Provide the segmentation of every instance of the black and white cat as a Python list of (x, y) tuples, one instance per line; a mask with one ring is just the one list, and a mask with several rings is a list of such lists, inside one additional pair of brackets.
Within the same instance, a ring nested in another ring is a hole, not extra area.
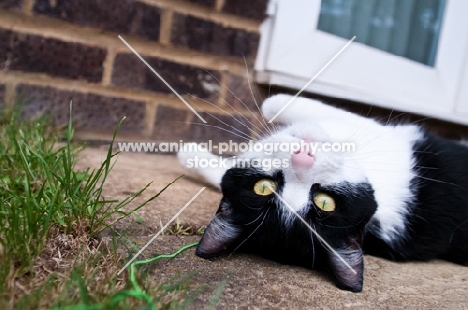
[[(430, 135), (415, 125), (384, 126), (375, 121), (324, 104), (313, 99), (297, 98), (274, 121), (285, 125), (258, 143), (313, 143), (320, 146), (326, 143), (353, 143), (355, 150), (347, 152), (312, 152), (303, 147), (292, 152), (282, 151), (270, 152), (247, 152), (228, 162), (227, 167), (205, 169), (192, 167), (191, 171), (210, 183), (221, 188), (223, 196), (216, 214), (206, 229), (195, 254), (204, 258), (211, 258), (226, 252), (241, 250), (283, 263), (308, 267), (325, 267), (330, 269), (340, 288), (356, 292), (362, 291), (363, 281), (363, 252), (401, 261), (442, 258), (459, 264), (468, 265), (468, 147)], [(266, 120), (271, 119), (292, 97), (285, 95), (277, 95), (264, 101), (262, 112)], [(210, 159), (219, 158), (206, 150), (178, 152), (179, 161), (184, 166), (195, 157)], [(265, 167), (256, 164), (266, 159), (279, 159), (280, 167)], [(290, 208), (297, 212), (307, 223), (302, 222)]]

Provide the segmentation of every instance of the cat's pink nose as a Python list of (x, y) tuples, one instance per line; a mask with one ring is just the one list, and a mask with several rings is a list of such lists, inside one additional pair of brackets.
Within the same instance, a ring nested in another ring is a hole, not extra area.
[(315, 158), (309, 151), (305, 149), (301, 149), (301, 150), (294, 152), (291, 156), (291, 161), (293, 166), (307, 168), (311, 168), (315, 162)]

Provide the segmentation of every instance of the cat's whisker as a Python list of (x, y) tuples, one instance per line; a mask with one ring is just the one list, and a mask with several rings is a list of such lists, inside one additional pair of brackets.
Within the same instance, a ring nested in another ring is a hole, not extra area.
[[(261, 223), (257, 226), (249, 236), (245, 239), (229, 254), (228, 258), (230, 258), (243, 244), (253, 236), (258, 229), (262, 226), (267, 215), (270, 209), (268, 209), (266, 210)], [(258, 221), (258, 218), (257, 219)]]
[[(316, 253), (315, 248), (315, 242), (313, 237), (313, 233), (310, 231), (311, 242), (312, 246), (312, 269), (315, 265), (315, 257)], [(316, 230), (316, 228), (315, 223), (312, 223), (313, 228)]]
[(415, 177), (425, 180), (434, 182), (443, 184), (447, 184), (452, 185), (459, 188), (463, 189), (463, 187), (457, 184), (451, 182), (447, 182), (435, 179), (424, 177), (420, 175), (416, 175)]
[[(392, 131), (386, 131), (383, 135), (381, 132), (378, 136), (377, 134), (373, 139), (368, 139), (369, 132), (366, 130), (365, 126), (368, 121), (368, 119), (363, 118), (361, 122), (359, 127), (355, 129), (353, 133), (351, 134), (347, 140), (349, 142), (353, 142), (353, 140), (355, 140), (359, 141), (361, 137), (357, 135), (360, 133), (362, 137), (363, 143), (361, 143), (361, 147), (367, 146), (368, 144), (376, 141), (377, 140), (381, 139), (386, 136), (392, 134)], [(392, 112), (393, 114), (393, 109), (388, 119), (387, 120), (387, 124), (390, 119)], [(381, 123), (382, 119), (381, 120), (377, 120), (377, 122)], [(400, 114), (395, 117), (402, 115)]]
[(409, 122), (409, 124), (417, 124), (421, 123), (425, 121), (432, 120), (434, 120), (434, 118), (429, 117), (425, 117), (423, 118)]
[(265, 211), (261, 213), (260, 214), (257, 218), (252, 221), (248, 223), (244, 223), (241, 225), (246, 226), (253, 224), (254, 223), (263, 216), (265, 215), (265, 213), (269, 210)]
[(375, 118), (370, 118), (368, 114), (367, 116), (368, 118), (373, 119), (377, 122), (385, 126), (390, 125), (391, 127), (391, 122), (398, 117), (407, 114), (403, 112), (398, 114), (397, 115), (392, 117), (392, 116), (395, 111), (392, 109), (391, 109), (388, 116), (377, 117)]
[[(261, 123), (256, 116), (241, 99), (230, 90), (228, 86), (224, 84), (215, 76), (210, 72), (206, 71), (209, 74), (215, 79), (217, 80), (220, 85), (221, 86), (227, 89), (233, 96), (236, 99), (246, 108), (249, 113), (253, 115), (256, 120), (261, 124)], [(258, 130), (262, 135), (266, 136), (266, 133), (260, 128), (256, 125), (251, 122), (247, 117), (240, 113), (238, 114), (241, 115), (248, 121), (250, 125)], [(228, 106), (235, 111), (237, 110), (228, 102), (228, 101), (223, 98), (219, 98)]]
[[(257, 121), (267, 132), (271, 134), (271, 131), (262, 118), (263, 122), (259, 119), (255, 113), (250, 110), (250, 109), (243, 100), (242, 100), (230, 89), (225, 84), (221, 83), (217, 77), (213, 76), (216, 80), (232, 94), (234, 98), (238, 100), (244, 107)], [(265, 132), (257, 126), (251, 123), (258, 130), (265, 136), (267, 136)], [(252, 93), (249, 76), (247, 75), (248, 82), (251, 93)], [(221, 100), (222, 100), (233, 109), (235, 110), (225, 99), (221, 98)], [(261, 112), (259, 107), (254, 97), (254, 101), (256, 105), (259, 112)]]
[(374, 106), (372, 105), (370, 105), (369, 109), (366, 115), (366, 118), (369, 118), (369, 116)]
[(443, 151), (437, 152), (438, 153), (426, 151), (414, 151), (414, 153), (422, 154), (433, 155), (438, 156), (444, 153)]
[[(393, 169), (380, 169), (370, 168), (366, 168), (366, 170), (372, 171), (376, 171), (389, 172), (393, 171)], [(362, 170), (362, 168), (361, 167), (351, 166), (343, 166), (343, 167), (356, 169), (357, 170)], [(393, 167), (398, 167), (398, 165), (394, 165)], [(374, 164), (378, 164), (380, 163), (376, 163)]]
[[(245, 124), (239, 121), (238, 119), (228, 112), (222, 109), (218, 106), (206, 100), (200, 99), (203, 101), (215, 107), (216, 107), (223, 112), (228, 114), (233, 117), (233, 119), (247, 128), (251, 133), (253, 132), (259, 137), (261, 136), (259, 135), (253, 131)], [(222, 124), (227, 126), (240, 133), (241, 134), (246, 135), (246, 133), (240, 130), (234, 126), (228, 124), (223, 121), (219, 118), (217, 117), (213, 114), (205, 111), (208, 115), (222, 123)], [(255, 140), (253, 137), (249, 136), (247, 136), (253, 140)], [(193, 96), (191, 96), (194, 98), (197, 98)]]
[[(412, 121), (407, 120), (403, 120), (397, 123), (397, 124), (410, 125), (418, 124), (425, 121), (429, 120), (433, 120), (434, 118), (429, 117), (425, 117), (420, 119)], [(385, 125), (387, 125), (391, 123), (394, 119), (398, 118), (403, 115), (407, 115), (409, 113), (401, 112), (387, 121)], [(382, 119), (378, 120), (381, 121)], [(393, 109), (392, 112), (394, 112)], [(392, 125), (394, 124), (393, 122)]]
[[(228, 101), (222, 98), (218, 95), (219, 99), (221, 99), (226, 105), (226, 106), (230, 108), (237, 113), (238, 118), (233, 114), (228, 111), (223, 109), (217, 105), (204, 99), (198, 98), (194, 96), (191, 95), (191, 97), (199, 99), (213, 106), (234, 118), (238, 123), (245, 127), (249, 129), (250, 133), (251, 132), (256, 134), (257, 138), (261, 138), (263, 136), (251, 129), (253, 128), (257, 129), (259, 131), (263, 134), (264, 134), (261, 129), (257, 126), (247, 117), (242, 113), (237, 112), (235, 109)], [(245, 120), (248, 124), (244, 123)], [(215, 75), (213, 77), (216, 79)], [(250, 125), (251, 127), (248, 126)]]
[(419, 169), (423, 170), (422, 169), (434, 170), (438, 170), (441, 168), (432, 167), (420, 166), (417, 165), (413, 167)]
[[(243, 55), (246, 71), (246, 76), (249, 87), (251, 94), (253, 100), (257, 108), (258, 112), (262, 113), (259, 105), (257, 101), (253, 92), (250, 80), (250, 74), (249, 69), (245, 56)], [(268, 125), (263, 117), (261, 118), (264, 124), (262, 124), (265, 129), (271, 134), (273, 134), (272, 133)]]
[(364, 214), (361, 218), (357, 223), (350, 223), (350, 225), (343, 226), (339, 226), (323, 224), (322, 221), (333, 215), (330, 214), (329, 216), (321, 218), (322, 219), (317, 219), (318, 224), (324, 227), (336, 229), (346, 229), (358, 226), (364, 222), (366, 218), (367, 214)]
[[(246, 124), (244, 123), (241, 118), (238, 119), (237, 117), (228, 111), (224, 109), (218, 105), (207, 100), (202, 98), (197, 97), (193, 95), (189, 94), (189, 96), (193, 99), (201, 100), (202, 101), (216, 108), (222, 112), (232, 117), (240, 124), (247, 127), (249, 129), (251, 128)], [(243, 116), (241, 113), (238, 113), (238, 116)], [(244, 117), (244, 119), (246, 119), (245, 116)], [(220, 98), (219, 95), (218, 97)]]
[(257, 211), (260, 209), (262, 209), (262, 207), (257, 207), (259, 208), (252, 207), (250, 203), (246, 203), (242, 201), (241, 200), (242, 205), (247, 208), (252, 210)]
[[(374, 139), (365, 141), (358, 144), (354, 144), (356, 148), (354, 153), (357, 153), (364, 150), (366, 152), (361, 152), (363, 155), (364, 153), (371, 154), (382, 153), (386, 152), (386, 153), (390, 152), (394, 153), (403, 152), (408, 152), (408, 148), (404, 147), (405, 148), (398, 148), (399, 146), (388, 145), (385, 149), (374, 150), (373, 152), (370, 152), (366, 149), (369, 149), (369, 144), (370, 144), (376, 141), (380, 137), (375, 137)], [(354, 142), (348, 141), (346, 142), (350, 143)], [(382, 138), (386, 135), (381, 135)], [(418, 153), (418, 150), (413, 152)]]
[[(248, 129), (252, 129), (244, 123), (239, 120), (228, 111), (224, 110), (216, 104), (213, 103), (205, 99), (197, 97), (193, 95), (189, 94), (190, 98), (192, 99), (201, 101), (213, 107), (215, 107), (219, 110), (224, 114), (227, 114), (233, 117), (234, 120), (243, 125)], [(203, 109), (203, 113), (205, 113), (219, 121), (220, 121), (220, 119), (214, 116), (214, 114), (204, 110)], [(190, 101), (190, 102), (195, 108), (200, 109), (196, 102)], [(242, 113), (238, 113), (239, 116), (242, 116)], [(227, 126), (232, 126), (227, 124)], [(219, 95), (218, 96), (220, 99)]]
[(394, 121), (395, 119), (399, 118), (404, 115), (406, 115), (408, 114), (403, 112), (401, 113), (400, 113), (396, 115), (390, 119), (389, 119), (387, 124), (391, 124), (393, 125), (403, 122), (403, 120), (402, 120), (398, 122)]
[(179, 123), (197, 125), (207, 127), (217, 128), (218, 129), (229, 133), (237, 137), (246, 141), (251, 141), (250, 136), (244, 134), (244, 136), (241, 135), (227, 129), (220, 126), (212, 125), (203, 123), (187, 122), (178, 121), (174, 121), (174, 123)]
[(457, 229), (458, 229), (467, 223), (468, 223), (468, 218), (462, 222), (458, 225), (457, 225), (453, 231), (449, 240), (449, 244), (451, 244), (455, 233)]
[[(366, 124), (368, 121), (368, 119), (363, 117), (360, 122), (359, 126), (356, 128), (354, 130), (348, 137), (346, 140), (346, 142), (354, 142), (352, 141), (357, 140), (359, 139), (355, 139), (358, 133), (363, 133), (361, 134), (365, 135), (365, 129)], [(371, 105), (368, 111), (367, 114), (368, 116), (372, 109), (372, 106)], [(363, 129), (364, 127), (364, 130), (361, 129)]]
[(394, 111), (392, 108), (391, 110), (388, 117), (387, 118), (386, 122), (383, 124), (386, 126), (388, 125), (391, 119), (392, 115)]
[[(387, 151), (389, 152), (382, 151), (382, 153), (378, 152), (379, 151), (374, 152), (370, 152), (357, 154), (353, 154), (352, 157), (355, 161), (357, 159), (361, 160), (376, 159), (375, 156), (383, 153), (387, 154), (391, 154), (396, 155), (404, 153), (404, 150), (400, 151), (397, 151), (393, 152)], [(383, 160), (378, 162), (384, 164), (393, 164), (398, 162), (394, 162), (396, 161), (388, 162), (387, 160), (381, 159)], [(365, 162), (368, 163), (369, 163), (369, 161)]]

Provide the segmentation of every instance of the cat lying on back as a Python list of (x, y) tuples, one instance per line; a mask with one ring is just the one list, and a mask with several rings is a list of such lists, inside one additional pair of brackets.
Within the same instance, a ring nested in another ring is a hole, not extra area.
[[(340, 288), (356, 292), (361, 291), (363, 283), (363, 252), (398, 261), (444, 259), (460, 264), (468, 265), (468, 147), (430, 135), (417, 126), (384, 126), (373, 120), (334, 108), (312, 99), (297, 98), (274, 120), (286, 126), (259, 142), (299, 143), (350, 142), (356, 146), (353, 152), (312, 152), (302, 147), (294, 152), (274, 152), (270, 156), (260, 152), (248, 152), (227, 163), (230, 168), (204, 169), (194, 167), (190, 170), (208, 182), (221, 188), (223, 196), (216, 214), (206, 229), (196, 251), (199, 257), (209, 258), (239, 250), (260, 255), (279, 262), (307, 267), (329, 267)], [(262, 112), (266, 120), (271, 119), (292, 97), (285, 95), (277, 95), (264, 101)], [(184, 166), (194, 157), (213, 159), (218, 157), (206, 151), (178, 153), (179, 161)], [(283, 164), (280, 168), (263, 167), (258, 165), (263, 159), (276, 159)], [(308, 228), (285, 204), (293, 208), (309, 224)], [(312, 232), (312, 227), (321, 238)], [(246, 160), (243, 165), (239, 159)]]

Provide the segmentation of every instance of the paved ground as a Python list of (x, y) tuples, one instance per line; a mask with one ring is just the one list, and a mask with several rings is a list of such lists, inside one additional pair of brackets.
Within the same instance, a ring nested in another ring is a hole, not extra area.
[[(400, 264), (369, 256), (365, 257), (365, 280), (363, 292), (357, 294), (339, 290), (327, 276), (318, 272), (297, 267), (282, 265), (252, 255), (238, 254), (210, 261), (195, 257), (193, 248), (172, 260), (161, 261), (151, 266), (150, 272), (158, 283), (179, 274), (187, 274), (193, 271), (198, 272), (192, 281), (193, 284), (208, 284), (208, 290), (194, 301), (194, 308), (203, 309), (215, 289), (226, 279), (227, 285), (216, 309), (262, 309), (266, 308), (291, 309), (468, 309), (468, 268), (442, 261), (436, 261), (428, 263), (408, 263)], [(106, 189), (106, 195), (110, 198), (122, 198), (153, 182), (144, 197), (148, 198), (183, 173), (174, 156), (149, 155), (124, 153), (119, 155)], [(142, 245), (148, 241), (160, 225), (168, 220), (198, 192), (202, 185), (191, 179), (183, 178), (167, 189), (161, 196), (141, 210), (139, 214), (144, 220), (144, 224), (124, 223), (130, 227), (129, 231), (136, 242)], [(220, 195), (216, 190), (208, 188), (179, 216), (182, 223), (198, 226), (207, 224), (217, 209)], [(144, 257), (150, 257), (163, 253), (170, 253), (189, 243), (200, 240), (198, 236), (164, 236), (157, 239), (144, 253)], [(97, 167), (105, 156), (105, 149), (88, 148), (82, 153), (79, 167)]]

